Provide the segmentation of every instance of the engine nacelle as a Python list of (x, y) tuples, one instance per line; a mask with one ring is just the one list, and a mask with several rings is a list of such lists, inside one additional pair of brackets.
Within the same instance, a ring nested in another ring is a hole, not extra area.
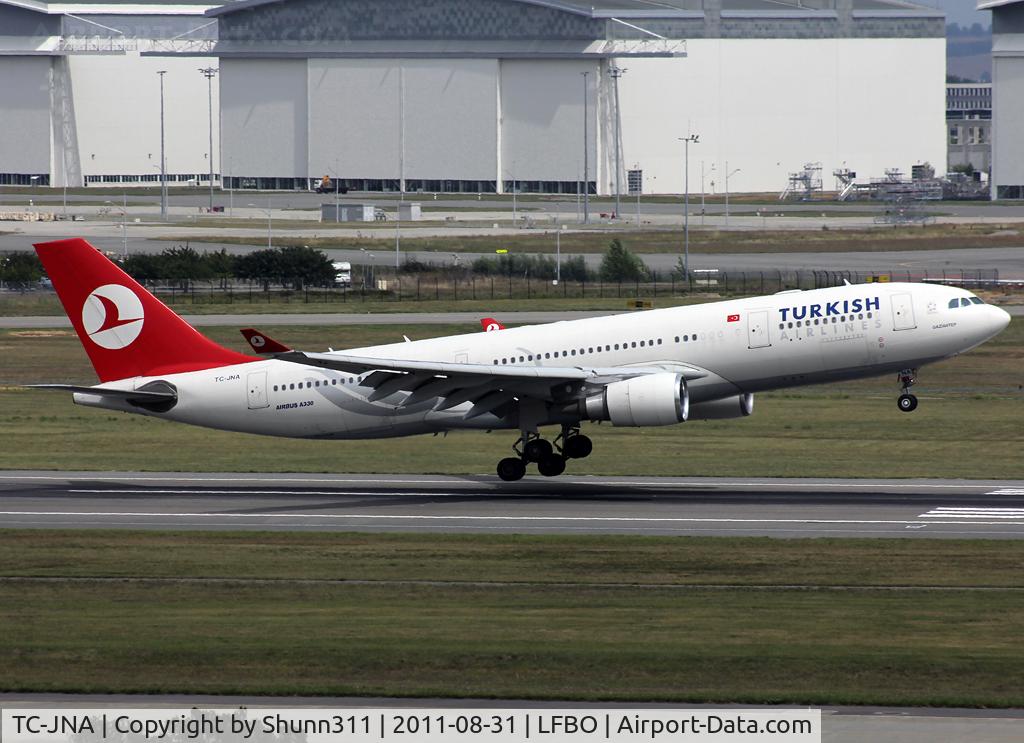
[(713, 420), (739, 418), (752, 415), (754, 401), (752, 393), (747, 393), (716, 400), (691, 404), (689, 411), (689, 420)]
[(585, 417), (591, 420), (607, 420), (616, 426), (659, 426), (676, 424), (688, 420), (689, 398), (685, 379), (679, 374), (666, 372), (637, 377), (609, 384), (599, 394), (588, 397), (584, 402)]

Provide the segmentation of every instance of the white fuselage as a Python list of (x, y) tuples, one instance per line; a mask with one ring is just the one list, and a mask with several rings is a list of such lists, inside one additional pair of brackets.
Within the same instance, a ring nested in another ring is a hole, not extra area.
[[(894, 283), (854, 285), (524, 327), (346, 350), (346, 354), (375, 358), (499, 365), (599, 368), (685, 364), (707, 372), (689, 383), (690, 402), (698, 404), (746, 393), (890, 373), (944, 359), (973, 348), (1002, 330), (1009, 319), (1000, 308), (970, 302), (970, 293), (960, 289), (931, 285)], [(433, 400), (402, 406), (409, 393), (401, 391), (373, 402), (361, 376), (272, 358), (196, 372), (122, 380), (101, 386), (132, 389), (161, 378), (178, 389), (178, 403), (167, 413), (146, 412), (127, 403), (79, 393), (74, 396), (77, 403), (134, 412), (205, 427), (278, 436), (321, 438), (378, 438), (469, 428), (516, 427), (513, 422), (486, 415), (464, 419), (469, 403), (437, 412)]]

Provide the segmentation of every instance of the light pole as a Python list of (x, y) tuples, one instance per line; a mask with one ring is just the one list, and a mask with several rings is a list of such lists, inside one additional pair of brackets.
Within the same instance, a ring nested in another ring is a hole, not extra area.
[(691, 142), (695, 144), (699, 142), (699, 135), (691, 134), (684, 138), (680, 138), (684, 143), (684, 187), (685, 191), (684, 202), (684, 260), (683, 267), (684, 279), (689, 277), (688, 262), (689, 228), (689, 196), (688, 177), (689, 173), (688, 164), (688, 149)]
[(250, 202), (247, 206), (258, 209), (257, 210), (266, 214), (268, 219), (268, 249), (272, 249), (272, 209), (271, 198), (268, 194), (268, 205), (267, 209), (263, 209)]
[[(705, 208), (705, 177), (704, 162), (702, 159), (701, 164), (701, 225), (704, 226)], [(709, 172), (714, 172), (716, 167), (713, 163)]]
[(556, 234), (556, 274), (555, 282), (556, 286), (560, 281), (560, 240), (561, 226), (558, 224)]
[(729, 178), (742, 170), (738, 168), (730, 172), (728, 161), (725, 161), (725, 168), (726, 172), (725, 179), (725, 211), (726, 225), (729, 226)]
[(212, 214), (214, 203), (214, 195), (213, 174), (214, 170), (212, 157), (213, 153), (212, 88), (212, 81), (218, 70), (212, 67), (198, 69), (208, 80), (209, 127), (209, 179), (210, 201), (209, 207)]
[(620, 147), (621, 137), (621, 115), (619, 99), (619, 79), (628, 69), (618, 67), (614, 64), (609, 68), (609, 73), (613, 80), (614, 89), (615, 111), (615, 205), (615, 212), (616, 218), (619, 218), (621, 211), (620, 195), (621, 193), (620, 183), (621, 159)]
[(160, 160), (161, 182), (161, 220), (166, 222), (168, 218), (166, 175), (165, 140), (164, 95), (164, 77), (166, 70), (157, 71), (160, 81)]
[(583, 148), (584, 152), (583, 189), (583, 223), (589, 223), (589, 176), (588, 129), (588, 81), (589, 71), (585, 71), (580, 74), (583, 76)]
[[(128, 258), (127, 241), (127, 227), (126, 223), (127, 209), (127, 202), (126, 191), (123, 195), (122, 215), (122, 237), (123, 257)], [(113, 202), (109, 200), (104, 202), (112, 206), (118, 206)]]
[[(636, 225), (639, 229), (641, 225), (640, 208), (640, 204), (642, 189), (642, 182), (639, 176), (634, 187), (636, 192)], [(641, 173), (639, 162), (634, 164), (634, 170), (637, 174)]]

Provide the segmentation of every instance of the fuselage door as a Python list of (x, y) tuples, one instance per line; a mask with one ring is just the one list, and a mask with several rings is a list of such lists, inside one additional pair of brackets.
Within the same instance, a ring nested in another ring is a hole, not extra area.
[(916, 323), (913, 308), (911, 295), (908, 293), (902, 293), (891, 296), (894, 330), (897, 331), (916, 328)]
[(247, 379), (247, 400), (249, 409), (258, 409), (265, 408), (269, 406), (267, 391), (267, 371), (249, 373)]
[(768, 319), (768, 311), (755, 311), (747, 313), (748, 323), (748, 347), (752, 349), (771, 346)]

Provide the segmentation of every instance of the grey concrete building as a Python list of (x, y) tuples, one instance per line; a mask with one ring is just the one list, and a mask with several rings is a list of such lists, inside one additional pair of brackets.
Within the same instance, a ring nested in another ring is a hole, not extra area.
[(992, 197), (1000, 199), (1024, 199), (1024, 88), (1024, 0), (978, 0), (978, 10), (992, 10), (993, 49), (992, 136), (992, 176), (991, 181)]

